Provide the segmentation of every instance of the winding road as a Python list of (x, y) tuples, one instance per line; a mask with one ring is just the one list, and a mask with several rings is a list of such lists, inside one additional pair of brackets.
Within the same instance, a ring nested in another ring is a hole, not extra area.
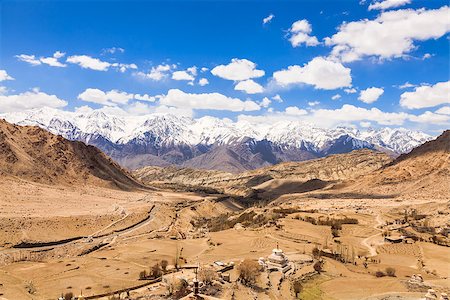
[(381, 214), (377, 214), (376, 220), (377, 224), (373, 226), (373, 228), (379, 231), (379, 232), (364, 239), (361, 243), (364, 247), (366, 247), (369, 251), (370, 256), (372, 257), (377, 255), (376, 247), (384, 243), (379, 241), (377, 243), (376, 239), (382, 234), (382, 230), (379, 227), (385, 223), (381, 219)]
[(9, 254), (16, 252), (25, 251), (27, 250), (32, 251), (40, 251), (51, 250), (60, 247), (79, 242), (82, 240), (86, 240), (91, 243), (95, 241), (101, 241), (108, 244), (114, 243), (119, 236), (123, 236), (143, 227), (152, 222), (155, 207), (154, 203), (150, 208), (147, 217), (131, 225), (124, 228), (118, 229), (102, 235), (96, 235), (99, 233), (109, 228), (119, 221), (123, 221), (126, 217), (126, 216), (117, 221), (115, 221), (103, 228), (91, 234), (91, 235), (58, 241), (51, 242), (53, 245), (37, 246), (21, 247), (0, 249), (0, 253)]

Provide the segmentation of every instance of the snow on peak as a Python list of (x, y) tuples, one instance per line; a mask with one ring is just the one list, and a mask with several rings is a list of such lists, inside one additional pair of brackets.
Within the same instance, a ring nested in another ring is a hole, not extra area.
[(188, 117), (157, 113), (143, 116), (118, 116), (109, 114), (99, 110), (93, 110), (89, 112), (69, 112), (51, 108), (42, 108), (16, 113), (7, 113), (0, 116), (10, 122), (22, 125), (36, 125), (69, 139), (89, 141), (90, 137), (100, 136), (114, 143), (123, 144), (130, 142), (142, 144), (152, 143), (157, 144), (217, 145), (230, 144), (247, 139), (261, 140), (265, 139), (282, 146), (304, 148), (313, 151), (317, 151), (329, 143), (343, 136), (351, 138), (355, 149), (372, 144), (399, 153), (404, 153), (431, 139), (431, 136), (421, 132), (408, 130), (403, 128), (383, 128), (377, 129), (369, 128), (365, 131), (361, 131), (355, 128), (341, 126), (330, 129), (326, 129), (301, 121), (280, 121), (270, 124), (256, 123), (246, 120), (233, 121), (229, 119), (221, 119), (209, 116), (193, 119)]

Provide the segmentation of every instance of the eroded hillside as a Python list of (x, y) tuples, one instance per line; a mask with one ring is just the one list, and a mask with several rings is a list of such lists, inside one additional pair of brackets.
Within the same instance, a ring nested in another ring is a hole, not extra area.
[(60, 136), (52, 134), (47, 131), (35, 126), (17, 126), (0, 119), (0, 176), (16, 177), (20, 179), (47, 184), (68, 184), (73, 185), (82, 183), (127, 189), (145, 188), (138, 182), (126, 171), (95, 147), (87, 145), (81, 142), (70, 141)]

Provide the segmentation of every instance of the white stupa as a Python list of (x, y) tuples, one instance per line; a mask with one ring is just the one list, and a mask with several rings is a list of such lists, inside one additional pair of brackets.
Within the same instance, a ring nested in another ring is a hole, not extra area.
[(284, 273), (291, 269), (291, 266), (288, 259), (284, 254), (282, 250), (277, 247), (277, 248), (273, 249), (271, 254), (268, 257), (266, 264), (268, 270), (276, 270), (281, 272)]

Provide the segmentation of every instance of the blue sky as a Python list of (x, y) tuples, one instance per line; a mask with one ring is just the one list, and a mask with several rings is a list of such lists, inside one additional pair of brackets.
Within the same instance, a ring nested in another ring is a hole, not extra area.
[[(449, 127), (449, 47), (450, 15), (447, 1), (430, 0), (328, 1), (277, 1), (1, 1), (1, 30), (0, 61), (0, 92), (0, 112), (13, 112), (46, 105), (68, 110), (102, 108), (112, 113), (140, 114), (168, 111), (200, 117), (205, 115), (268, 122), (284, 119), (300, 119), (324, 126), (349, 125), (360, 127), (401, 126), (435, 133)], [(235, 89), (243, 85), (246, 91)], [(188, 80), (174, 80), (178, 76)]]

